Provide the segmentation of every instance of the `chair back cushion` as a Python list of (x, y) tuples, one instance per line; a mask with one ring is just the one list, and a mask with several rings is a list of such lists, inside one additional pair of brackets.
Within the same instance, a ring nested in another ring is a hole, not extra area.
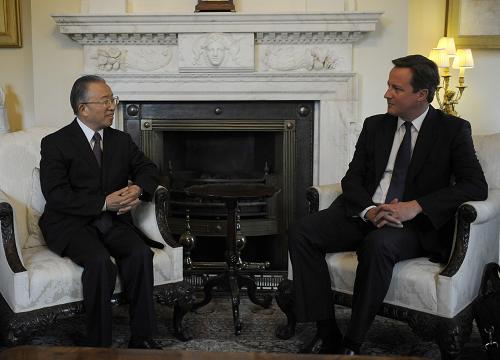
[(483, 170), (490, 189), (500, 189), (500, 163), (499, 159), (500, 151), (500, 133), (494, 133), (496, 134), (484, 135), (477, 135), (473, 136), (474, 144), (478, 158)]

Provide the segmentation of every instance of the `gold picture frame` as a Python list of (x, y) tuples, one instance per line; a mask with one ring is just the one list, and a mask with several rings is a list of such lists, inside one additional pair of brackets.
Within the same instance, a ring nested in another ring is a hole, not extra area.
[(22, 47), (21, 23), (20, 12), (20, 5), (19, 0), (0, 0), (0, 47), (14, 47), (18, 48)]
[[(498, 16), (500, 16), (495, 10), (500, 10), (500, 2), (496, 0), (485, 1), (480, 4), (471, 0), (447, 0), (446, 7), (446, 35), (454, 38), (457, 47), (464, 48), (500, 48), (500, 28), (498, 21)], [(484, 6), (489, 4), (492, 11), (485, 11)], [(484, 30), (488, 30), (488, 35), (484, 34)]]

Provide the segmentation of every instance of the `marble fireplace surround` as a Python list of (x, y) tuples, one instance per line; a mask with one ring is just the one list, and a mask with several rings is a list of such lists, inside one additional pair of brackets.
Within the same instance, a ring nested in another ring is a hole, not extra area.
[[(84, 72), (98, 74), (106, 79), (120, 99), (134, 101), (290, 100), (315, 100), (313, 181), (316, 185), (339, 181), (345, 172), (361, 125), (358, 113), (357, 75), (352, 72), (353, 45), (367, 33), (374, 31), (381, 12), (338, 12), (334, 13), (283, 13), (263, 14), (229, 13), (165, 14), (70, 14), (52, 15), (60, 31), (83, 46)], [(119, 115), (116, 120), (119, 129), (123, 124)]]

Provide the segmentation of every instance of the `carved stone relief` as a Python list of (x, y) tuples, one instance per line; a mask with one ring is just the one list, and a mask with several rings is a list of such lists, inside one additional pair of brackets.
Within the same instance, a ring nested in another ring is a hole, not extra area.
[(351, 72), (351, 45), (333, 45), (320, 44), (316, 45), (283, 45), (279, 46), (271, 45), (259, 45), (259, 71), (273, 71), (288, 72), (292, 71), (296, 72), (311, 71)]
[(207, 33), (203, 34), (178, 34), (179, 64), (179, 72), (222, 72), (245, 71), (254, 71), (254, 39), (253, 34), (249, 33), (236, 34), (226, 33)]
[(176, 71), (177, 67), (173, 60), (175, 51), (175, 46), (167, 46), (163, 45), (159, 46), (139, 45), (133, 46), (85, 46), (85, 71), (91, 73), (163, 73)]

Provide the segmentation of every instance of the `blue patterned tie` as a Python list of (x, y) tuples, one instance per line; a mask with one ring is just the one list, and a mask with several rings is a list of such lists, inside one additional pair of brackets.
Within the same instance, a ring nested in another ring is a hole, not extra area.
[(411, 129), (412, 123), (405, 120), (404, 125), (406, 129), (403, 140), (398, 150), (395, 161), (390, 184), (386, 197), (385, 203), (389, 203), (396, 198), (401, 201), (404, 193), (406, 177), (411, 157)]

